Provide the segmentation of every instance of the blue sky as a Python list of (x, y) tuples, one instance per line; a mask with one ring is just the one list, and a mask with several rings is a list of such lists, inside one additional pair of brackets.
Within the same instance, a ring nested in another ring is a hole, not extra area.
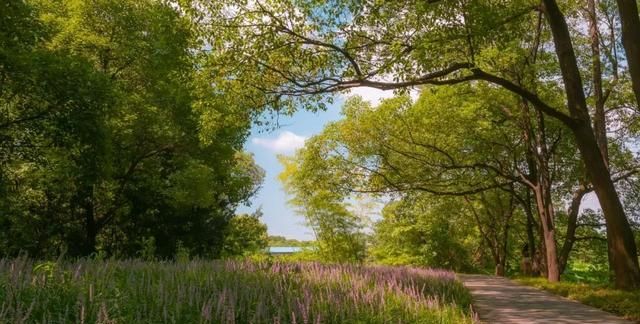
[[(263, 185), (259, 192), (252, 200), (251, 207), (240, 207), (238, 212), (251, 212), (261, 206), (264, 213), (262, 221), (268, 226), (269, 235), (280, 235), (289, 238), (308, 240), (313, 239), (312, 231), (304, 226), (304, 218), (295, 213), (293, 208), (286, 203), (289, 199), (277, 178), (278, 174), (283, 170), (277, 159), (278, 154), (291, 154), (304, 145), (304, 140), (320, 132), (327, 123), (340, 119), (340, 112), (344, 97), (340, 97), (325, 111), (314, 113), (307, 111), (300, 111), (292, 116), (279, 118), (280, 128), (271, 131), (259, 126), (254, 126), (250, 137), (245, 146), (246, 151), (251, 152), (254, 156), (255, 162), (264, 169), (266, 173)], [(382, 98), (393, 96), (392, 91), (383, 91), (372, 89), (362, 88), (353, 90), (349, 95), (360, 95), (365, 99), (377, 103)]]

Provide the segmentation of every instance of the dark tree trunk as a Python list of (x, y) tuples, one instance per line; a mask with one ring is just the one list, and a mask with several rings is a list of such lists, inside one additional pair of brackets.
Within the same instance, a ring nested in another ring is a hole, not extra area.
[(608, 169), (595, 142), (595, 139), (587, 124), (581, 132), (582, 136), (577, 135), (577, 141), (586, 164), (588, 173), (604, 214), (607, 230), (607, 238), (610, 263), (614, 273), (616, 288), (631, 289), (640, 287), (640, 270), (634, 236), (620, 200), (615, 188)]
[(506, 276), (506, 263), (508, 256), (508, 247), (509, 225), (511, 217), (513, 214), (513, 210), (511, 210), (510, 215), (505, 215), (506, 222), (503, 234), (500, 254), (501, 260), (500, 258), (499, 266), (496, 270), (496, 275), (502, 276)]
[(611, 254), (611, 263), (615, 272), (615, 287), (628, 289), (640, 287), (640, 271), (634, 238), (619, 197), (616, 191), (608, 169), (599, 147), (592, 127), (584, 93), (581, 78), (567, 25), (564, 17), (554, 0), (544, 0), (545, 11), (553, 36), (557, 56), (560, 64), (567, 100), (567, 107), (575, 123), (570, 126), (575, 136), (576, 142), (582, 156), (589, 177), (600, 202), (607, 225), (607, 234), (609, 250)]
[(570, 254), (575, 242), (575, 234), (577, 227), (577, 220), (582, 199), (588, 191), (586, 185), (581, 184), (577, 190), (573, 194), (571, 203), (568, 212), (568, 218), (565, 239), (559, 255), (559, 268), (561, 275), (565, 271)]
[(617, 0), (618, 7), (622, 26), (622, 41), (626, 55), (626, 59), (631, 77), (633, 90), (638, 104), (640, 107), (640, 20), (636, 0)]
[(85, 197), (85, 203), (83, 208), (85, 223), (85, 235), (86, 235), (82, 253), (84, 256), (88, 256), (96, 252), (96, 240), (98, 232), (98, 227), (96, 222), (94, 213), (95, 211), (91, 195), (90, 197)]
[(536, 243), (535, 236), (536, 224), (531, 206), (531, 201), (530, 192), (528, 189), (526, 192), (526, 196), (521, 203), (523, 205), (523, 209), (526, 216), (526, 224), (527, 242), (526, 251), (523, 251), (523, 257), (522, 270), (524, 274), (529, 276), (538, 274), (534, 266), (536, 255)]
[[(530, 204), (525, 210), (526, 215), (527, 219), (527, 229), (526, 227), (529, 252), (529, 256), (532, 258), (536, 255), (536, 243), (534, 229), (535, 231), (536, 224)], [(529, 195), (529, 193), (526, 194)]]

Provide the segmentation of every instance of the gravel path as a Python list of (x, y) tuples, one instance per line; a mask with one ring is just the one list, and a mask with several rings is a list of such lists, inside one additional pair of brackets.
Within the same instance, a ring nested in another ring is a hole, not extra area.
[(614, 315), (586, 305), (531, 287), (521, 285), (504, 278), (484, 275), (461, 275), (457, 275), (470, 290), (473, 298), (473, 306), (483, 323), (602, 323), (624, 323), (628, 324), (635, 322), (628, 321)]

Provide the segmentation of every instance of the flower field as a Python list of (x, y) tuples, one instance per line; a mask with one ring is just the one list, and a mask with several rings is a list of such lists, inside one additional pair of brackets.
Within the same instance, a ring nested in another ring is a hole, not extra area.
[(35, 263), (27, 259), (0, 259), (0, 322), (14, 323), (310, 323), (473, 323), (473, 317), (469, 304), (471, 297), (452, 272), (408, 267), (396, 267), (241, 261), (146, 262), (137, 260), (125, 261), (92, 261)]

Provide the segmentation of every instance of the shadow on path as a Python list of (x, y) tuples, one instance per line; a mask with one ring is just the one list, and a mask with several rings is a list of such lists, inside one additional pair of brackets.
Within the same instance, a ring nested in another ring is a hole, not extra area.
[(473, 299), (474, 310), (478, 313), (480, 320), (485, 323), (598, 323), (627, 324), (635, 322), (628, 321), (614, 315), (586, 305), (554, 295), (550, 293), (534, 288), (521, 285), (504, 278), (492, 276), (459, 274), (458, 277), (463, 281), (464, 285), (470, 289)]

